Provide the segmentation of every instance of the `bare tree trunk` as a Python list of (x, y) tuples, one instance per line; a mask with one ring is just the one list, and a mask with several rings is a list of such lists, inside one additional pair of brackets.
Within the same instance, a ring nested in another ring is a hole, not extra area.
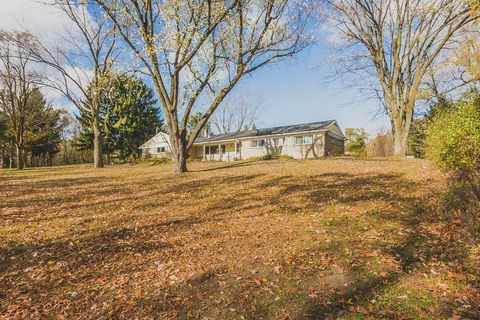
[(181, 142), (181, 146), (179, 151), (174, 153), (173, 157), (174, 165), (174, 172), (179, 173), (184, 173), (188, 171), (187, 166), (188, 151), (186, 149), (186, 143)]
[(64, 161), (64, 165), (68, 165), (68, 159), (67, 146), (67, 142), (65, 139), (64, 143), (63, 148), (64, 146), (64, 151), (63, 155)]
[(392, 123), (393, 145), (394, 143), (393, 154), (396, 156), (400, 156), (402, 157), (407, 155), (408, 151), (408, 137), (410, 129), (411, 121), (410, 117), (404, 118), (400, 119), (393, 119)]
[(187, 166), (188, 151), (187, 148), (188, 142), (186, 136), (182, 136), (178, 131), (172, 133), (170, 137), (172, 149), (172, 156), (174, 163), (174, 173), (184, 173), (188, 171)]
[(8, 154), (9, 158), (9, 169), (12, 169), (13, 168), (13, 164), (14, 158), (13, 160), (13, 155), (15, 148), (14, 144), (11, 144), (10, 147), (9, 156)]
[(17, 161), (17, 169), (20, 170), (24, 169), (24, 153), (23, 146), (17, 145), (16, 149)]
[(104, 166), (102, 155), (102, 140), (100, 126), (100, 121), (98, 111), (94, 111), (93, 119), (93, 123), (94, 139), (93, 143), (94, 151), (93, 149), (94, 159), (94, 168), (103, 168)]

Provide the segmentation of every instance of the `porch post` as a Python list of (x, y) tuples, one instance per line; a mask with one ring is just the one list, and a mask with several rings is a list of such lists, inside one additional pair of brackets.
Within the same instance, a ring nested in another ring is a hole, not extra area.
[(234, 144), (234, 159), (237, 159), (238, 161), (237, 156), (237, 141), (235, 141)]
[(203, 156), (203, 161), (207, 160), (206, 159), (206, 148), (204, 144), (203, 147), (203, 153), (202, 158)]
[(218, 145), (218, 149), (219, 161), (220, 161), (222, 156), (221, 149), (221, 144)]

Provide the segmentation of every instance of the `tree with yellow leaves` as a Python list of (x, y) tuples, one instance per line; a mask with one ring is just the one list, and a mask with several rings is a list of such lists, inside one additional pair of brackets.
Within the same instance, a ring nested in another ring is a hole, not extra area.
[[(106, 15), (116, 27), (118, 33), (136, 58), (140, 61), (142, 68), (137, 68), (151, 77), (165, 115), (167, 128), (169, 132), (175, 172), (187, 172), (187, 159), (189, 150), (212, 114), (233, 88), (246, 76), (265, 66), (293, 56), (309, 44), (309, 39), (304, 36), (305, 26), (311, 11), (308, 6), (293, 0), (229, 0), (223, 1), (207, 0), (96, 0)], [(191, 114), (200, 112), (201, 116), (193, 129), (188, 130), (188, 120)]]

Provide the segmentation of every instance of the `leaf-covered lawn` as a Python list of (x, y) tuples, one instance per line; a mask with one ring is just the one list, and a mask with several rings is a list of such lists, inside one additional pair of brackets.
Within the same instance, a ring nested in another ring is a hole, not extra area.
[(480, 250), (462, 231), (462, 222), (455, 215), (441, 214), (439, 208), (446, 185), (446, 178), (426, 162), (413, 160), (338, 158), (322, 160), (221, 163), (190, 163), (191, 172), (184, 175), (172, 175), (170, 165), (122, 165), (95, 171), (88, 166), (61, 167), (18, 171), (0, 170), (0, 318), (12, 319), (370, 319), (479, 319), (479, 291)]

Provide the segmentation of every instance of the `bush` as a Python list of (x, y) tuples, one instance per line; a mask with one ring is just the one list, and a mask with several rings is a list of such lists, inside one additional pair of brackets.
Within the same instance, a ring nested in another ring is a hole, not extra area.
[(346, 151), (353, 155), (364, 156), (367, 154), (367, 143), (368, 135), (363, 128), (347, 128), (345, 131), (345, 145)]
[(274, 160), (279, 160), (283, 159), (284, 160), (292, 159), (294, 158), (288, 155), (276, 154), (267, 154), (267, 155), (251, 157), (249, 160), (257, 161)]
[(428, 111), (424, 114), (422, 118), (418, 119), (414, 119), (410, 129), (408, 140), (409, 149), (409, 153), (413, 154), (417, 158), (425, 158), (425, 150), (426, 130), (437, 114), (453, 108), (454, 107), (452, 101), (445, 98), (441, 97), (438, 101), (431, 105)]
[(166, 157), (161, 157), (159, 158), (155, 158), (153, 162), (153, 165), (158, 165), (171, 163), (173, 161), (170, 158)]
[(413, 156), (417, 158), (424, 159), (425, 157), (425, 148), (426, 128), (428, 124), (426, 119), (417, 119), (413, 121), (410, 130), (408, 140), (409, 147), (409, 151)]
[(426, 130), (426, 151), (427, 157), (431, 159), (442, 168), (453, 173), (459, 180), (464, 181), (469, 184), (475, 196), (480, 200), (480, 96), (473, 97), (459, 102), (452, 109), (443, 111), (436, 116)]

